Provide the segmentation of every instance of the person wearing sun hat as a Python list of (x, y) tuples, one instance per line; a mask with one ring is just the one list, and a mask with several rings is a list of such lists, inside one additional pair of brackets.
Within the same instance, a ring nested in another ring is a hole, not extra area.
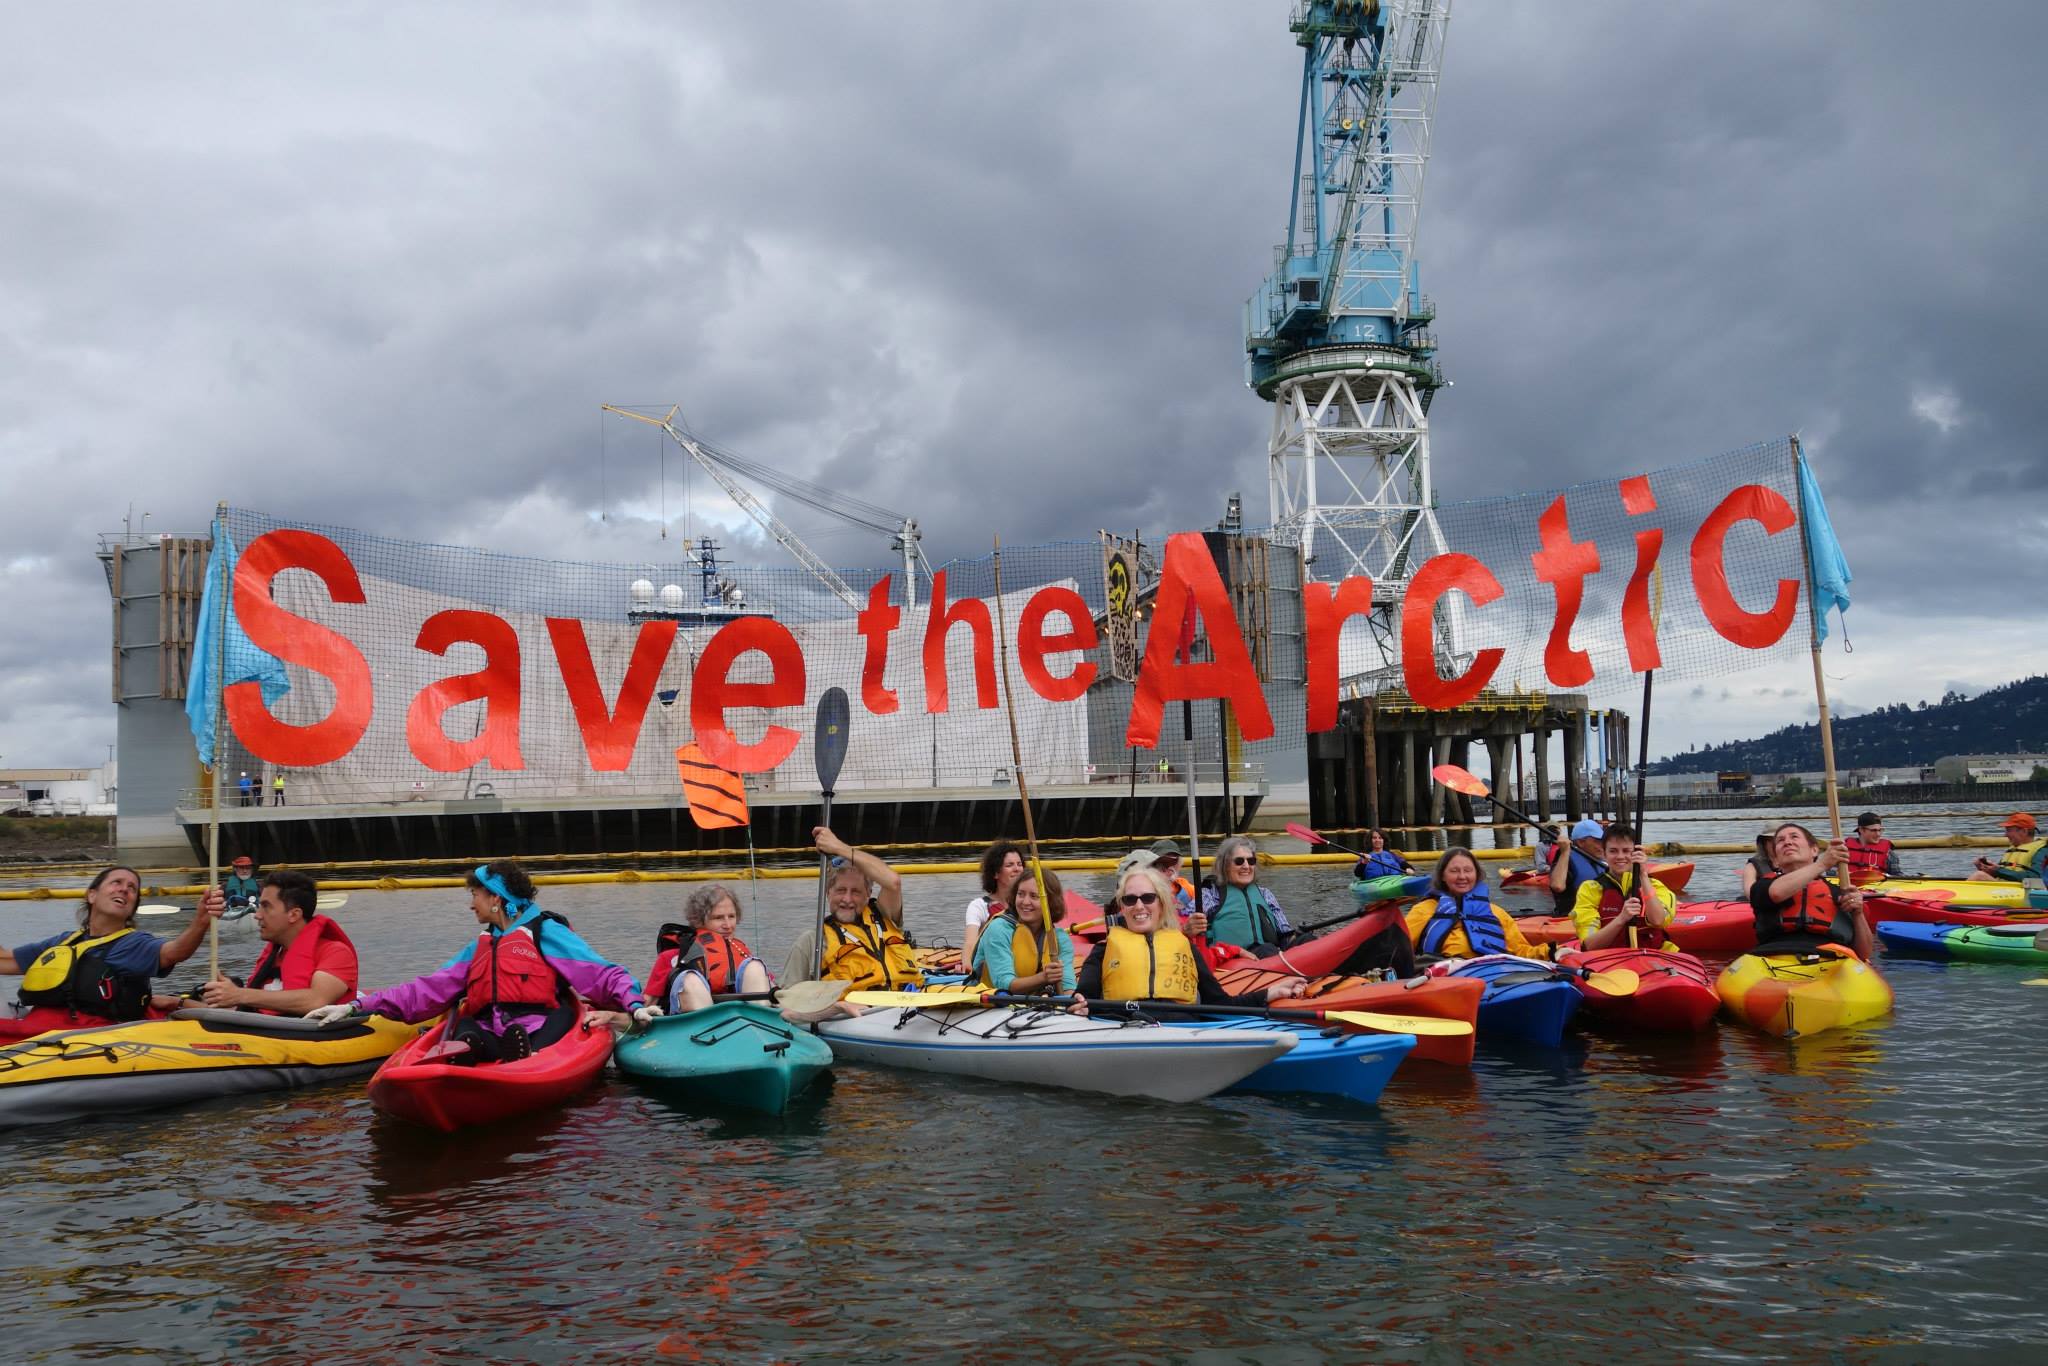
[(261, 879), (257, 876), (252, 858), (247, 854), (238, 856), (232, 862), (230, 872), (222, 884), (227, 909), (238, 911), (254, 905), (260, 894)]
[(1598, 820), (1581, 819), (1572, 826), (1569, 833), (1569, 847), (1560, 847), (1551, 868), (1549, 881), (1554, 900), (1554, 913), (1561, 916), (1572, 915), (1580, 887), (1587, 882), (1596, 879), (1607, 870), (1602, 856), (1604, 828)]
[(1997, 862), (1981, 857), (1975, 860), (1975, 870), (1971, 875), (1972, 880), (1999, 880), (2020, 881), (2048, 876), (2043, 867), (2048, 864), (2048, 840), (2040, 837), (2035, 819), (2026, 812), (2015, 812), (2003, 821), (2003, 831), (2009, 846)]

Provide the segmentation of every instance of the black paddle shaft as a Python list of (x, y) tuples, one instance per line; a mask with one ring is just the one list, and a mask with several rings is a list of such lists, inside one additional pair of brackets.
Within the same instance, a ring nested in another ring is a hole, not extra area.
[[(834, 789), (846, 755), (850, 714), (849, 700), (844, 690), (836, 686), (826, 690), (819, 699), (814, 735), (814, 757), (821, 798), (820, 825), (829, 828)], [(814, 929), (813, 979), (822, 974), (824, 946), (824, 924), (827, 913), (827, 895), (831, 873), (829, 857), (821, 851), (817, 917)]]

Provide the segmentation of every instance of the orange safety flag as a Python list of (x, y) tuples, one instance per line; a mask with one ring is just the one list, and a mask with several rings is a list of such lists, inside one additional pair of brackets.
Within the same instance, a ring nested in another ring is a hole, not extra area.
[(692, 818), (697, 827), (705, 830), (747, 826), (750, 822), (743, 779), (737, 774), (713, 763), (695, 742), (682, 746), (675, 752), (678, 772)]

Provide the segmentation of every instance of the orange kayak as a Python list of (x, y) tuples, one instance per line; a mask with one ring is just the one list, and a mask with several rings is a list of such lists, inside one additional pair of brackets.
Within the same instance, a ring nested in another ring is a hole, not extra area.
[[(1423, 977), (1387, 982), (1361, 976), (1330, 976), (1311, 978), (1301, 1003), (1320, 1010), (1362, 1010), (1460, 1020), (1475, 1024), (1485, 985), (1477, 980), (1443, 977)], [(1459, 1036), (1419, 1036), (1412, 1057), (1459, 1066), (1471, 1065), (1475, 1035)], [(1234, 995), (1263, 990), (1292, 975), (1253, 967), (1227, 967), (1217, 970), (1218, 983)]]

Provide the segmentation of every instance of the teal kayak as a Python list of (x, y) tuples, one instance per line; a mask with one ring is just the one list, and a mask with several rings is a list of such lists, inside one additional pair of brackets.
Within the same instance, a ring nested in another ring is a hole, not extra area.
[(2014, 964), (2034, 966), (2048, 965), (2048, 951), (2034, 946), (2043, 929), (2036, 925), (1945, 925), (1899, 922), (1880, 922), (1877, 933), (1889, 952), (1973, 962)]
[(720, 1002), (700, 1011), (658, 1018), (643, 1030), (622, 1036), (614, 1050), (614, 1063), (629, 1076), (694, 1099), (778, 1115), (832, 1063), (832, 1049), (807, 1030), (787, 1023), (773, 1008), (750, 1002)]

